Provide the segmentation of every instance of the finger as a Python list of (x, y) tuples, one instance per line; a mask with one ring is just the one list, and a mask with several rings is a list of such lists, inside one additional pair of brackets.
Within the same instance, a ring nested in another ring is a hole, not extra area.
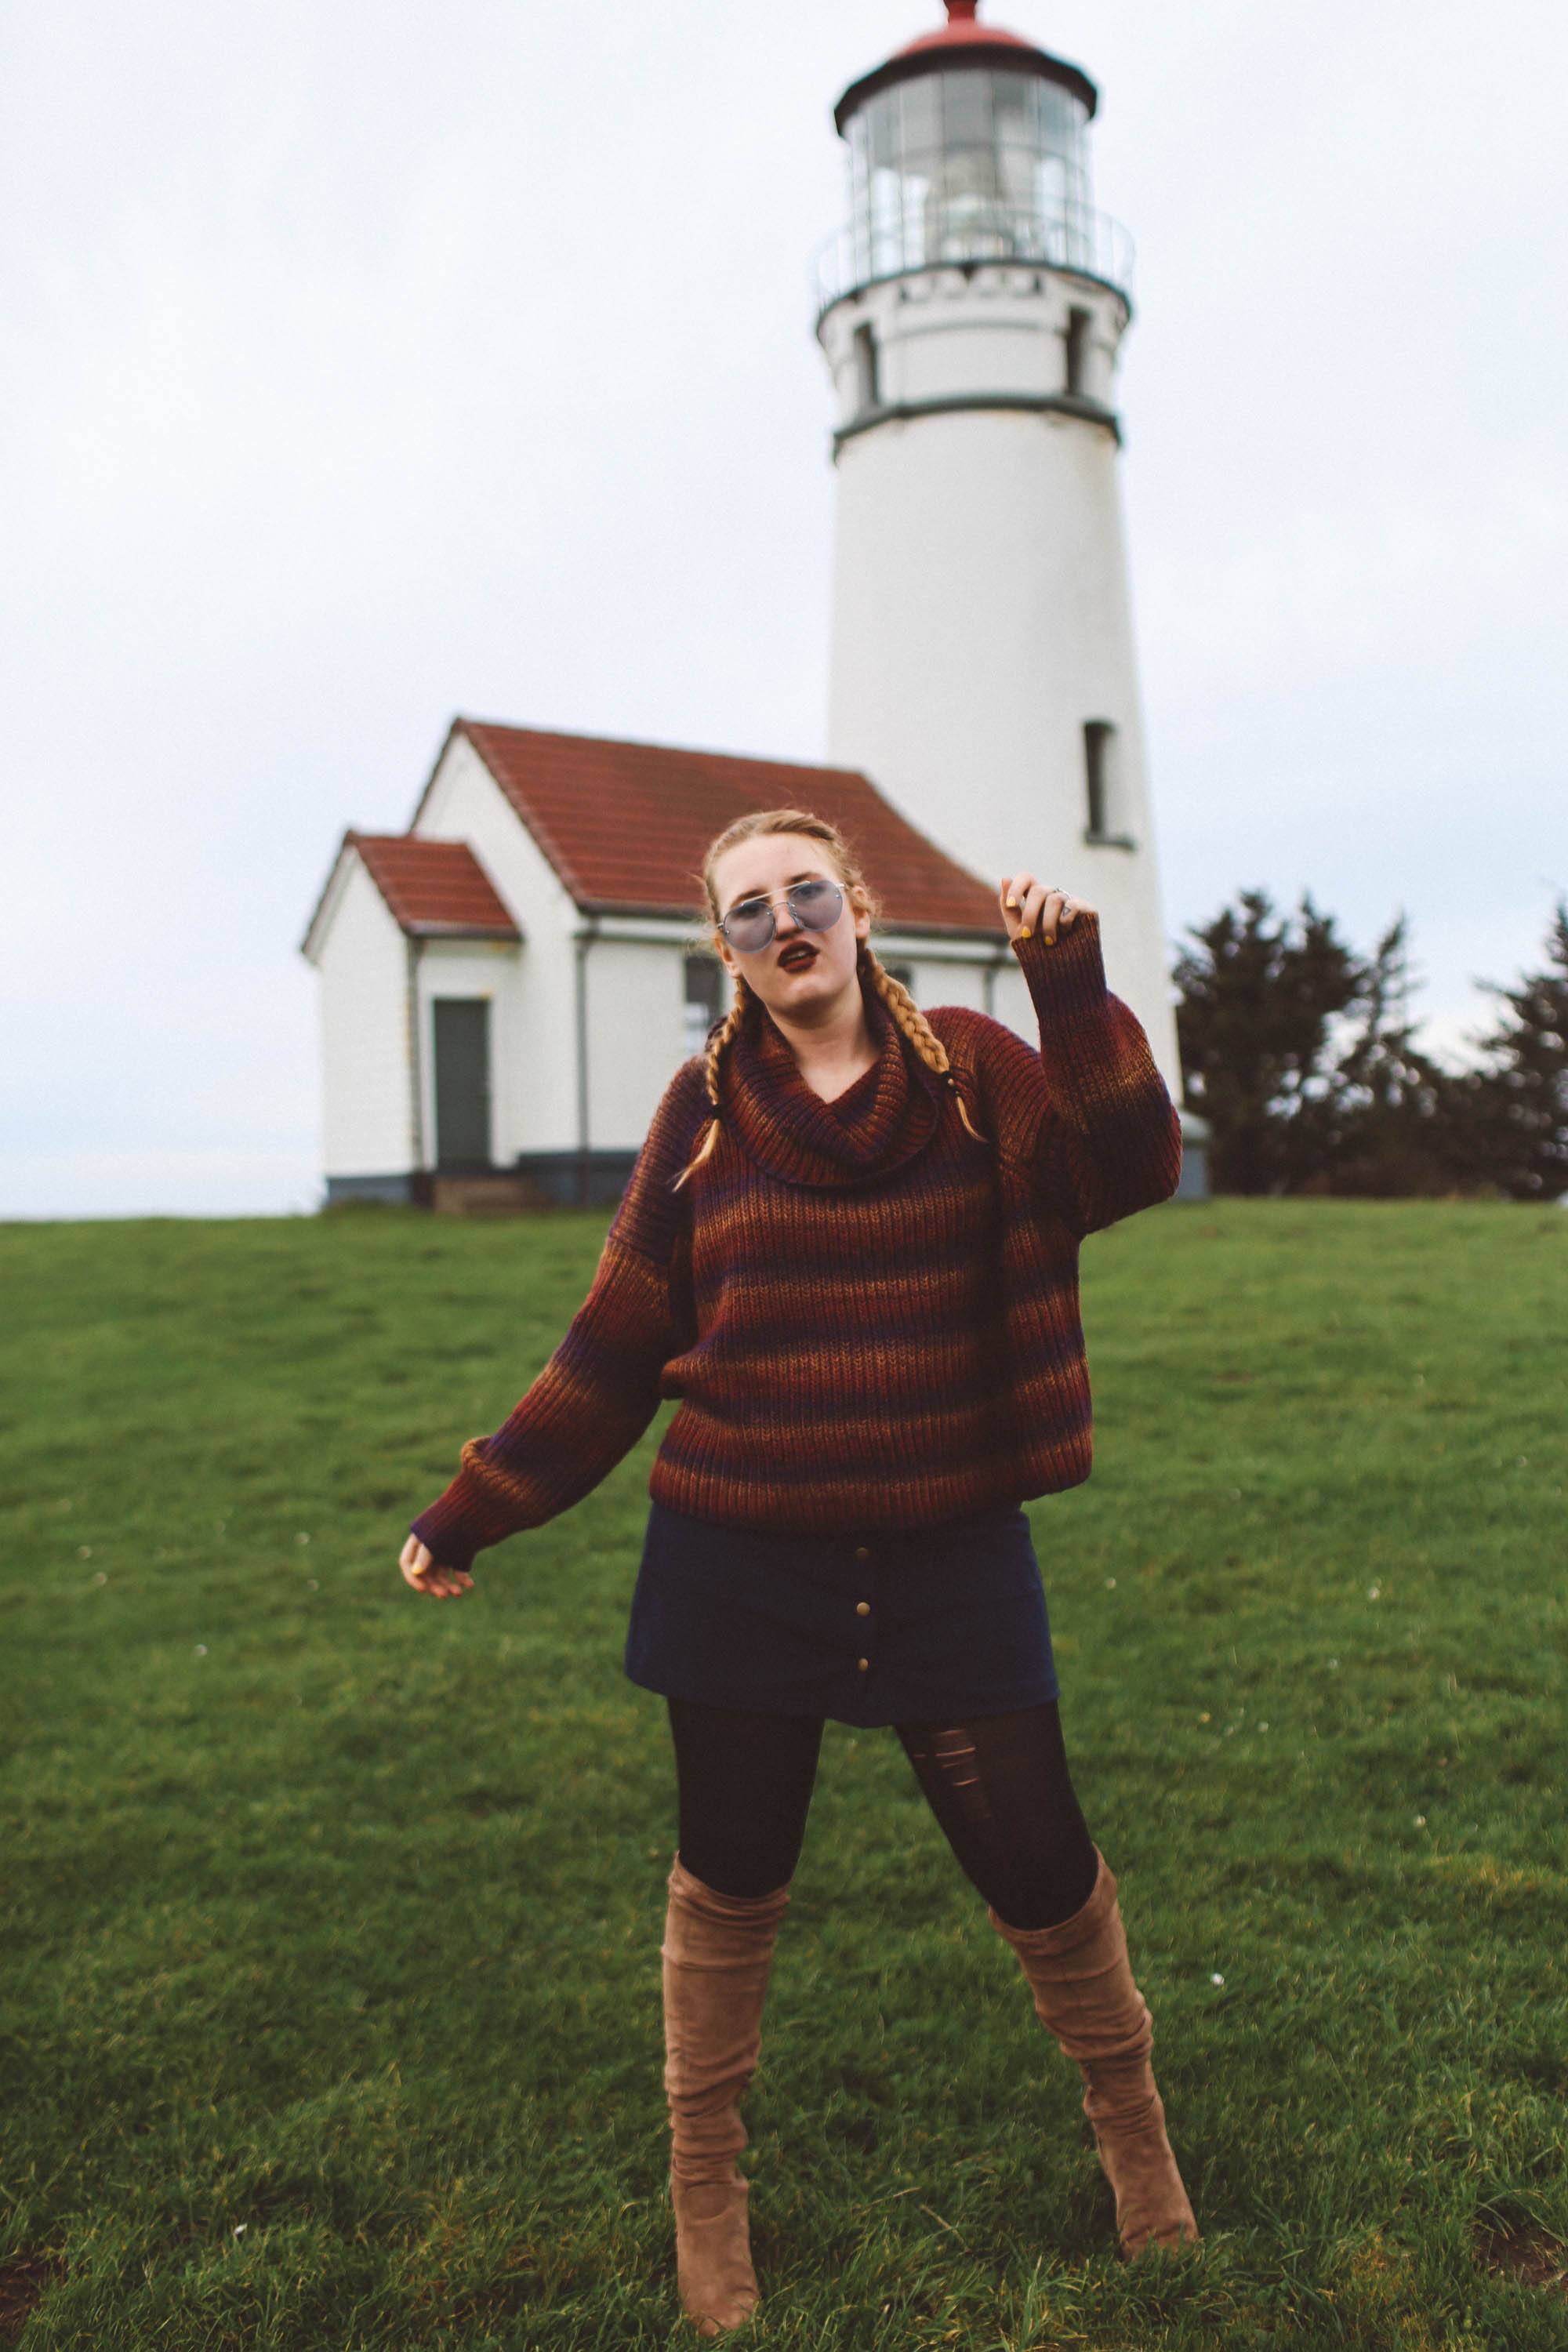
[(432, 1577), (443, 1580), (451, 1571), (437, 1569), (432, 1556), (425, 1546), (413, 1538), (415, 1558), (409, 1559), (406, 1547), (399, 1564), (405, 1580), (416, 1592), (430, 1590)]
[(474, 1579), (466, 1572), (447, 1570), (437, 1570), (430, 1578), (422, 1580), (418, 1589), (431, 1593), (437, 1598), (456, 1597), (471, 1589)]
[(1022, 871), (1006, 878), (1002, 887), (1003, 908), (1010, 940), (1028, 936), (1031, 924), (1027, 903), (1030, 890), (1037, 887), (1031, 874)]
[(1053, 888), (1045, 895), (1041, 911), (1041, 931), (1047, 944), (1054, 946), (1066, 895), (1061, 890)]

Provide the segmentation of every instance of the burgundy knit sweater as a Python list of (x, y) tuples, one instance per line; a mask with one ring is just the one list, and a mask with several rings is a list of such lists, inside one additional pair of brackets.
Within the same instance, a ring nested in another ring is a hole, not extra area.
[(1037, 933), (1013, 945), (1040, 1021), (1038, 1052), (1006, 1026), (966, 1006), (928, 1011), (984, 1143), (968, 1134), (948, 1086), (921, 1065), (868, 984), (864, 1000), (879, 1061), (830, 1105), (806, 1085), (786, 1039), (757, 1000), (721, 1062), (721, 1133), (706, 1162), (672, 1192), (710, 1116), (700, 1055), (686, 1061), (667, 1087), (606, 1236), (590, 1292), (554, 1352), (498, 1433), (463, 1446), (458, 1476), (412, 1527), (440, 1564), (467, 1568), (477, 1551), (566, 1510), (597, 1485), (644, 1433), (663, 1398), (680, 1399), (653, 1462), (647, 1491), (660, 1505), (711, 1521), (798, 1532), (922, 1526), (1079, 1484), (1091, 1468), (1090, 1398), (1078, 1297), (1079, 1238), (1173, 1192), (1182, 1165), (1179, 1120), (1135, 1014), (1106, 987), (1097, 918), (1081, 914), (1051, 948)]

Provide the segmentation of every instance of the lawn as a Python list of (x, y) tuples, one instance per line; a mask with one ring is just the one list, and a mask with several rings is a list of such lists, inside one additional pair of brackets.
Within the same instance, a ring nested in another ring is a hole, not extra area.
[[(472, 1225), (390, 1210), (290, 1220), (0, 1228), (5, 1818), (0, 2337), (36, 2352), (648, 2347), (698, 2340), (679, 2318), (666, 2192), (658, 1947), (675, 1826), (663, 1704), (621, 1675), (621, 1645), (659, 1428), (574, 1513), (482, 1559), (466, 1600), (420, 1601), (395, 1570), (407, 1519), (447, 1481), (463, 1438), (495, 1426), (562, 1334), (594, 1271), (604, 1213)], [(1568, 2347), (1568, 1859), (1563, 1834), (1568, 1215), (1501, 1203), (1173, 1202), (1089, 1243), (1083, 1258), (1098, 1462), (1087, 1486), (1030, 1505), (1056, 1638), (1068, 1746), (1092, 1831), (1116, 1870), (1173, 2136), (1205, 2237), (1189, 2259), (1121, 2265), (1072, 2069), (1036, 2021), (1022, 1978), (927, 1814), (893, 1734), (831, 1726), (746, 2114), (762, 2317), (741, 2344), (1000, 2352), (1264, 2347)]]

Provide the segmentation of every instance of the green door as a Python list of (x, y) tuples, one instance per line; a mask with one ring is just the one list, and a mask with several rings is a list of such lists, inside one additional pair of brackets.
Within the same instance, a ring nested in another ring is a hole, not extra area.
[(488, 1168), (490, 1164), (489, 1000), (482, 998), (433, 999), (437, 1164), (439, 1170)]

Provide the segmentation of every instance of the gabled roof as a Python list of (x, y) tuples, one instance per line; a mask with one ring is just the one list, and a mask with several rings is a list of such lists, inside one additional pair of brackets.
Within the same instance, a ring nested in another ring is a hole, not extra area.
[(346, 837), (356, 848), (402, 929), (412, 935), (494, 936), (515, 940), (520, 937), (517, 925), (471, 848), (465, 843), (403, 835), (377, 835), (351, 831)]
[(710, 841), (736, 817), (752, 809), (790, 806), (824, 815), (840, 827), (858, 855), (889, 929), (957, 933), (1005, 940), (994, 890), (938, 848), (856, 771), (728, 755), (625, 740), (562, 734), (458, 719), (451, 733), (468, 739), (577, 906), (584, 910), (706, 918), (700, 864)]
[(514, 941), (520, 938), (519, 929), (470, 847), (465, 843), (401, 835), (370, 835), (349, 829), (344, 835), (326, 887), (309, 924), (302, 946), (307, 953), (344, 857), (356, 853), (402, 930), (413, 937), (478, 938)]

